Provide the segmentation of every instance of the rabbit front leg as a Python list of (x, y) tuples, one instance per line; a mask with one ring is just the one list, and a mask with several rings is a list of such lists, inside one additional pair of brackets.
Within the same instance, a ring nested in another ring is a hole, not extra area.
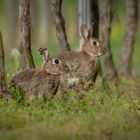
[(66, 79), (65, 81), (63, 77), (63, 82), (62, 80), (60, 81), (59, 90), (61, 96), (61, 100), (62, 99), (66, 101), (67, 99), (67, 97), (66, 97), (68, 93), (69, 87)]
[(30, 101), (37, 100), (38, 98), (36, 94), (32, 92), (30, 92), (28, 96), (28, 97)]
[(84, 84), (85, 82), (84, 87), (87, 89), (93, 89), (95, 84), (96, 79), (98, 75), (98, 71), (93, 75), (95, 76), (91, 76), (93, 77), (88, 80), (85, 80)]
[(80, 100), (84, 98), (85, 97), (85, 93), (83, 89), (84, 85), (82, 82), (79, 82), (74, 88), (74, 89), (78, 95), (78, 99)]

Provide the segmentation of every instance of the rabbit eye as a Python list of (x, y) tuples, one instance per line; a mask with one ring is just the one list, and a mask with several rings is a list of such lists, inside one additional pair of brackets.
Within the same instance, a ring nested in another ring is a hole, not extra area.
[(57, 60), (56, 58), (53, 62), (54, 64), (58, 64), (59, 62), (58, 58)]
[(94, 41), (91, 43), (95, 46), (98, 44), (96, 43), (98, 42)]

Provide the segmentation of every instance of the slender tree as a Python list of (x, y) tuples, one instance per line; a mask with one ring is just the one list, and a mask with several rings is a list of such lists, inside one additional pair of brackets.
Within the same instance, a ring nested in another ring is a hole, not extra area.
[(68, 43), (66, 34), (65, 29), (65, 21), (63, 16), (62, 15), (61, 10), (62, 0), (52, 0), (51, 6), (51, 10), (52, 12), (53, 18), (56, 28), (57, 39), (58, 39), (60, 49), (62, 53), (68, 51), (70, 51), (70, 48), (69, 43)]
[(5, 78), (5, 70), (4, 55), (3, 42), (2, 37), (1, 30), (0, 33), (0, 97), (4, 97), (7, 96), (8, 91), (7, 90), (7, 86)]
[(21, 65), (22, 69), (33, 68), (35, 67), (33, 59), (31, 52), (31, 29), (30, 25), (31, 27), (30, 18), (30, 0), (20, 0), (19, 7), (19, 12), (20, 28), (20, 46), (19, 48), (21, 56)]
[(105, 68), (105, 79), (113, 82), (116, 82), (118, 78), (117, 70), (116, 70), (113, 60), (113, 58), (110, 46), (110, 42), (111, 26), (111, 22), (112, 16), (111, 18), (112, 13), (111, 15), (112, 7), (112, 0), (98, 0), (99, 2), (99, 8), (100, 24), (100, 28), (101, 36), (103, 43), (103, 47), (105, 47), (107, 51), (105, 55), (104, 54)]
[(99, 13), (98, 0), (90, 0), (90, 14), (91, 12), (90, 17), (91, 25), (93, 26), (93, 30), (92, 35), (93, 37), (97, 37), (98, 39), (99, 35)]
[[(90, 26), (92, 26), (92, 30), (93, 29), (91, 33), (93, 37), (99, 38), (99, 7), (98, 0), (90, 0), (90, 4), (89, 2), (90, 6)], [(97, 74), (101, 76), (101, 78), (103, 74), (101, 64), (99, 60), (99, 69)]]
[(137, 0), (125, 0), (124, 3), (125, 1), (125, 5), (126, 21), (125, 31), (124, 40), (122, 53), (121, 62), (122, 62), (121, 69), (121, 74), (125, 75), (126, 76), (132, 76), (133, 74), (133, 57), (132, 59), (134, 50), (135, 37), (138, 23), (138, 5)]

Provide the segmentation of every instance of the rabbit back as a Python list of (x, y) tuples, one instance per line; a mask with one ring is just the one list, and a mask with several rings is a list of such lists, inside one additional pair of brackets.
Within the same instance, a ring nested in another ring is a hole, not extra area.
[(35, 98), (41, 97), (44, 96), (50, 99), (55, 95), (58, 88), (59, 82), (59, 76), (55, 76), (47, 73), (46, 72), (45, 70), (38, 70), (33, 69), (29, 70), (25, 70), (19, 73), (12, 78), (12, 83), (18, 88), (25, 92), (26, 92), (30, 99)]

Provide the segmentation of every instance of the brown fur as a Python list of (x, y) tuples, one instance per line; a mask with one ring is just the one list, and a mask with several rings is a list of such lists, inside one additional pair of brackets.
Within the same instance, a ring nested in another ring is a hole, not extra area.
[[(61, 75), (60, 82), (60, 89), (64, 90), (65, 92), (68, 88), (72, 87), (76, 87), (81, 88), (86, 84), (90, 85), (92, 82), (93, 84), (96, 79), (96, 78), (99, 68), (99, 56), (105, 53), (105, 49), (102, 46), (102, 42), (96, 38), (92, 38), (90, 35), (90, 32), (86, 25), (82, 24), (84, 25), (81, 25), (81, 33), (83, 37), (84, 41), (84, 42), (80, 52), (73, 51), (67, 52), (59, 55), (58, 58), (63, 59), (65, 63), (69, 68), (69, 73), (63, 74)], [(78, 90), (80, 89), (76, 90), (82, 92), (82, 90)]]
[[(59, 85), (60, 76), (63, 72), (64, 73), (68, 72), (68, 67), (62, 62), (64, 61), (60, 61), (62, 60), (55, 57), (51, 57), (48, 54), (48, 53), (47, 51), (45, 55), (44, 53), (44, 58), (45, 60), (43, 65), (41, 69), (38, 70), (34, 69), (28, 69), (21, 72), (17, 74), (13, 77), (11, 81), (14, 85), (15, 86), (21, 90), (25, 92), (26, 92), (30, 99), (36, 98), (44, 96), (48, 98), (48, 99), (52, 99), (56, 93)], [(54, 61), (57, 60), (60, 62), (57, 64), (55, 64)]]

